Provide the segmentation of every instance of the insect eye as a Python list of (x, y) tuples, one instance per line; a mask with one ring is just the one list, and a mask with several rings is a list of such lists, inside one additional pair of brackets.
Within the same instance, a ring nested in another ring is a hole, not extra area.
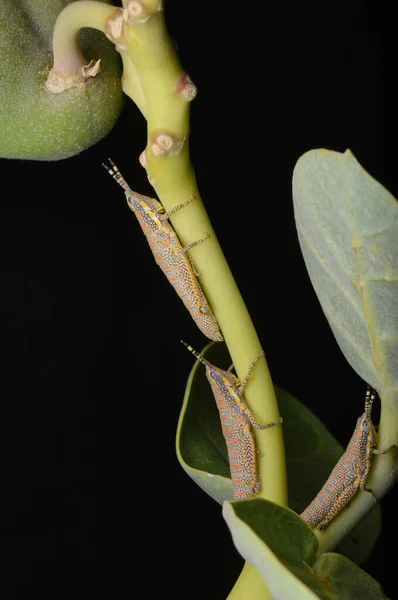
[(366, 419), (363, 423), (362, 429), (366, 432), (369, 432), (370, 428), (369, 422)]

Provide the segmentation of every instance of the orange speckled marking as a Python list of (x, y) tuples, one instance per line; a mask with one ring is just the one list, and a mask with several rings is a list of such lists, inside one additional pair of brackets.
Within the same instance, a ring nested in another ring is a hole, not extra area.
[(211, 236), (207, 235), (183, 248), (177, 235), (168, 220), (169, 216), (192, 201), (193, 196), (167, 213), (158, 200), (133, 192), (114, 163), (109, 159), (111, 167), (104, 166), (110, 174), (124, 190), (129, 208), (134, 212), (146, 236), (157, 263), (178, 293), (193, 319), (207, 337), (215, 341), (223, 340), (217, 321), (210, 307), (196, 276), (192, 263), (188, 255), (190, 249)]
[(243, 399), (243, 394), (252, 372), (257, 361), (264, 355), (263, 351), (251, 364), (247, 374), (242, 382), (229, 371), (225, 371), (216, 367), (203, 358), (190, 346), (184, 342), (182, 342), (206, 367), (206, 375), (212, 389), (219, 411), (223, 434), (227, 446), (234, 498), (244, 499), (255, 496), (260, 491), (260, 481), (257, 466), (257, 452), (255, 438), (250, 426), (258, 430), (281, 424), (283, 420), (272, 422), (262, 425), (257, 421)]
[(392, 445), (383, 450), (375, 450), (378, 438), (376, 430), (371, 419), (371, 408), (377, 393), (368, 384), (365, 403), (365, 411), (362, 416), (358, 418), (355, 430), (345, 452), (339, 460), (322, 489), (300, 516), (312, 527), (316, 527), (320, 530), (325, 529), (336, 515), (348, 504), (359, 488), (366, 491), (372, 491), (366, 489), (365, 485), (370, 469), (373, 454), (385, 454), (397, 446)]

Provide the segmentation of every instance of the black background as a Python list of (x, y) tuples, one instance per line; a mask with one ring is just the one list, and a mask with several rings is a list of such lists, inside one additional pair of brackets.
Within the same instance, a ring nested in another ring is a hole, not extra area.
[[(136, 191), (153, 193), (137, 160), (146, 143), (145, 122), (129, 98), (115, 128), (103, 141), (78, 156), (55, 163), (0, 160), (3, 189), (0, 204), (0, 331), (2, 364), (0, 529), (1, 533), (0, 577), (4, 597), (16, 597), (49, 587), (54, 594), (86, 592), (91, 596), (106, 591), (119, 598), (131, 597), (142, 584), (145, 598), (160, 594), (214, 600), (226, 598), (241, 569), (242, 561), (234, 548), (218, 506), (193, 484), (178, 465), (174, 448), (175, 431), (187, 376), (193, 361), (178, 341), (183, 338), (199, 349), (206, 343), (154, 262), (142, 234), (119, 189), (100, 165), (110, 155)], [(292, 171), (299, 156), (318, 146), (342, 152), (349, 147), (364, 167), (397, 196), (395, 131), (393, 13), (386, 3), (355, 0), (326, 4), (210, 3), (167, 0), (166, 13), (169, 29), (178, 46), (181, 62), (200, 90), (192, 106), (190, 153), (205, 205), (259, 334), (275, 382), (309, 405), (345, 446), (361, 411), (365, 386), (342, 356), (312, 289), (299, 248), (294, 221), (291, 192)], [(396, 489), (383, 500), (384, 528), (366, 570), (380, 581), (390, 599), (398, 598), (394, 577), (396, 528)]]

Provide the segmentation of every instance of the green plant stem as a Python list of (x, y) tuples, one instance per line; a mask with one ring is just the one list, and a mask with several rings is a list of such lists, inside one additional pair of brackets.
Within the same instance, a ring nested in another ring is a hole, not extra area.
[(105, 24), (107, 20), (115, 11), (115, 7), (93, 0), (79, 0), (65, 7), (58, 17), (54, 28), (53, 41), (54, 64), (52, 71), (60, 76), (66, 76), (80, 72), (81, 68), (87, 63), (87, 61), (81, 51), (78, 42), (78, 34), (81, 28), (85, 27), (94, 28), (104, 32)]
[[(77, 47), (77, 32), (80, 27), (90, 26), (103, 30), (121, 54), (124, 66), (123, 89), (135, 101), (148, 121), (148, 137), (144, 160), (149, 178), (167, 212), (194, 194), (195, 200), (170, 218), (183, 246), (199, 238), (207, 231), (212, 238), (190, 250), (190, 254), (200, 275), (200, 282), (217, 318), (239, 377), (243, 379), (251, 362), (260, 352), (261, 346), (252, 322), (218, 242), (200, 197), (189, 156), (188, 142), (189, 130), (189, 95), (186, 90), (192, 91), (179, 62), (166, 29), (161, 1), (155, 0), (136, 2), (123, 2), (124, 10), (85, 0), (73, 4), (60, 15), (56, 28), (54, 46), (57, 57), (54, 68), (65, 71), (82, 64), (82, 56)], [(282, 505), (287, 503), (286, 472), (282, 428), (274, 427), (256, 434), (259, 453), (259, 472), (262, 485), (259, 495)], [(265, 359), (263, 357), (258, 363), (245, 393), (248, 404), (260, 422), (278, 421), (279, 415), (273, 385)], [(260, 575), (250, 565), (246, 565), (232, 592), (233, 596), (254, 598), (252, 589), (258, 590), (258, 597), (266, 598), (266, 587)], [(227, 197), (223, 199), (225, 210), (229, 209)], [(172, 146), (162, 145), (165, 140)], [(236, 230), (230, 233), (236, 237)]]
[(240, 575), (229, 595), (227, 600), (272, 600), (271, 594), (262, 577), (256, 569), (250, 564), (246, 562)]
[[(148, 124), (148, 141), (145, 153), (148, 176), (167, 212), (193, 194), (196, 200), (170, 218), (183, 246), (199, 238), (207, 231), (212, 238), (189, 251), (200, 275), (200, 282), (218, 320), (239, 377), (244, 377), (252, 360), (259, 354), (261, 347), (254, 327), (216, 237), (199, 194), (193, 170), (189, 160), (188, 140), (189, 130), (189, 101), (177, 90), (184, 74), (167, 32), (162, 11), (157, 11), (144, 23), (138, 23), (133, 20), (125, 27), (124, 40), (119, 41), (121, 55), (127, 54), (135, 69), (135, 81), (139, 80), (145, 102), (145, 112)], [(282, 431), (279, 426), (256, 434), (260, 454), (259, 469), (262, 486), (260, 495), (281, 504), (286, 504), (286, 475)], [(260, 422), (276, 421), (279, 417), (273, 386), (266, 362), (263, 358), (257, 365), (245, 394), (248, 403)], [(152, 150), (159, 134), (165, 133), (172, 140), (185, 140), (180, 151), (158, 155)], [(128, 73), (124, 73), (124, 90), (128, 88)], [(224, 199), (226, 210), (228, 210), (228, 200)]]

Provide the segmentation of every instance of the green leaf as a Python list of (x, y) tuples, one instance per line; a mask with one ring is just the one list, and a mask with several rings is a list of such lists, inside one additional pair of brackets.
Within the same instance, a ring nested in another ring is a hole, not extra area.
[(327, 578), (330, 586), (335, 592), (334, 598), (341, 598), (345, 600), (367, 600), (368, 598), (372, 600), (388, 600), (383, 593), (380, 584), (374, 579), (348, 559), (336, 553), (322, 553), (312, 566), (316, 574), (320, 577)]
[[(209, 384), (205, 375), (205, 367), (197, 360), (188, 380), (178, 426), (176, 443), (179, 462), (190, 477), (208, 494), (219, 503), (233, 499), (227, 451), (221, 428), (218, 410)], [(298, 513), (302, 512), (320, 490), (344, 450), (341, 446), (312, 412), (294, 397), (280, 388), (275, 387), (280, 411), (284, 419), (283, 429), (286, 454), (289, 496), (289, 506)], [(380, 531), (380, 507), (376, 506), (356, 528), (341, 543), (338, 549), (359, 564), (365, 561), (369, 556)], [(228, 368), (231, 363), (225, 344), (213, 343), (205, 348), (203, 354), (207, 360), (221, 368)]]
[(293, 194), (296, 223), (300, 244), (312, 284), (339, 345), (349, 363), (363, 379), (377, 389), (398, 391), (398, 204), (394, 197), (364, 170), (349, 151), (343, 154), (325, 150), (313, 150), (303, 155), (296, 164), (293, 177)]
[(51, 94), (44, 85), (53, 62), (52, 51), (52, 33), (57, 16), (70, 1), (49, 0), (3, 0), (0, 4), (0, 118), (1, 124), (0, 157), (44, 160), (57, 160), (71, 156), (91, 146), (107, 134), (113, 127), (120, 113), (123, 103), (123, 97), (120, 81), (121, 74), (120, 59), (113, 46), (103, 33), (90, 29), (82, 30), (79, 37), (86, 60), (101, 58), (101, 72), (96, 77), (88, 79), (85, 84), (58, 94)]
[[(233, 498), (227, 450), (221, 428), (219, 415), (210, 386), (205, 375), (205, 367), (200, 362), (196, 361), (189, 377), (186, 388), (177, 431), (176, 447), (178, 460), (185, 471), (201, 488), (221, 505), (225, 499), (232, 500)], [(207, 346), (203, 353), (207, 360), (222, 368), (228, 368), (231, 364), (225, 344), (213, 343)]]
[(274, 600), (313, 600), (318, 597), (324, 600), (386, 600), (380, 586), (375, 580), (346, 558), (333, 553), (326, 553), (316, 559), (318, 547), (317, 538), (309, 527), (292, 511), (258, 497), (258, 499), (223, 503), (223, 515), (230, 529), (235, 545), (242, 556), (259, 571), (267, 585)]

